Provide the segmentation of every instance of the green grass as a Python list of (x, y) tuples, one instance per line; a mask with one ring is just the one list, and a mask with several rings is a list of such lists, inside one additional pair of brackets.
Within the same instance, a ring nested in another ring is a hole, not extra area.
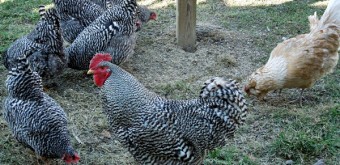
[(18, 38), (30, 32), (31, 30), (39, 19), (38, 9), (39, 5), (47, 5), (52, 3), (48, 0), (36, 0), (32, 1), (18, 0), (7, 0), (0, 4), (0, 14), (1, 12), (0, 21), (0, 52), (3, 52), (8, 46), (11, 43)]
[(339, 63), (335, 69), (334, 73), (330, 76), (325, 77), (324, 82), (325, 80), (325, 84), (324, 88), (328, 89), (330, 90), (324, 90), (324, 92), (319, 94), (322, 95), (328, 95), (334, 98), (340, 98), (340, 67)]
[[(136, 53), (132, 60), (142, 60), (135, 62), (133, 67), (131, 63), (127, 64), (136, 75), (151, 89), (157, 93), (168, 98), (179, 99), (194, 98), (198, 96), (201, 83), (206, 77), (231, 75), (239, 78), (240, 81), (246, 81), (246, 77), (228, 71), (239, 66), (239, 56), (245, 56), (244, 60), (249, 60), (253, 68), (266, 62), (272, 49), (282, 41), (282, 37), (290, 38), (309, 31), (307, 16), (313, 14), (316, 10), (320, 16), (326, 6), (317, 7), (311, 6), (317, 0), (305, 0), (291, 1), (276, 5), (246, 6), (225, 6), (222, 0), (208, 0), (197, 7), (197, 18), (199, 23), (207, 23), (220, 26), (222, 30), (237, 34), (241, 33), (250, 38), (246, 42), (235, 43), (241, 41), (236, 38), (227, 41), (224, 43), (234, 43), (238, 47), (250, 49), (248, 54), (233, 52), (234, 48), (227, 50), (231, 52), (218, 52), (215, 59), (218, 66), (228, 68), (222, 72), (216, 71), (217, 66), (210, 66), (202, 70), (209, 72), (199, 73), (194, 76), (181, 75), (176, 68), (170, 71), (176, 73), (173, 77), (147, 82), (153, 70), (162, 69), (147, 64), (158, 57), (163, 49), (167, 52), (179, 52), (177, 47), (169, 47), (175, 40), (175, 6), (171, 5), (161, 8), (155, 9), (159, 16), (157, 21), (149, 24), (140, 32)], [(298, 90), (284, 90), (281, 96), (272, 95), (267, 102), (260, 102), (253, 98), (247, 97), (250, 109), (248, 118), (245, 124), (236, 132), (235, 139), (227, 141), (227, 146), (212, 151), (206, 156), (205, 165), (258, 165), (262, 164), (271, 165), (283, 164), (287, 160), (293, 160), (294, 165), (314, 164), (317, 159), (324, 159), (327, 165), (339, 164), (340, 160), (339, 150), (340, 128), (340, 65), (338, 65), (333, 73), (318, 81), (314, 87), (305, 91), (305, 100), (302, 107), (289, 101), (297, 98)], [(91, 78), (84, 78), (81, 72), (68, 70), (59, 78), (60, 87), (47, 93), (59, 102), (68, 114), (72, 136), (72, 143), (82, 157), (80, 164), (132, 164), (130, 156), (111, 139), (102, 135), (108, 128), (108, 124), (99, 104), (98, 90), (93, 84)], [(16, 39), (30, 32), (39, 19), (37, 9), (40, 4), (51, 4), (51, 0), (37, 0), (31, 1), (19, 0), (0, 2), (0, 52), (4, 51)], [(0, 112), (0, 165), (36, 164), (36, 159), (19, 144), (13, 138)], [(6, 90), (3, 84), (7, 73), (4, 67), (0, 64), (0, 97), (1, 101), (6, 95)], [(161, 63), (162, 68), (167, 68), (167, 62), (188, 60), (183, 58), (175, 59), (177, 55), (165, 58), (156, 62)], [(181, 67), (193, 71), (198, 70), (205, 66), (200, 66), (206, 59), (197, 59), (198, 65), (187, 64)], [(75, 138), (76, 135), (84, 143), (79, 143)], [(160, 42), (166, 42), (159, 47), (154, 47)], [(218, 47), (213, 47), (205, 52), (211, 52)], [(198, 46), (209, 45), (201, 41)], [(260, 52), (259, 56), (254, 56), (252, 52)], [(192, 53), (187, 56), (194, 56), (198, 54)], [(154, 1), (155, 5), (163, 1)], [(62, 164), (60, 160), (54, 164)], [(141, 68), (136, 66), (141, 63)], [(155, 50), (156, 54), (151, 53)]]
[[(223, 15), (224, 19), (222, 20), (228, 20), (228, 22), (225, 26), (226, 28), (235, 29), (253, 32), (258, 31), (264, 32), (260, 35), (254, 33), (254, 39), (257, 45), (263, 49), (264, 47), (268, 54), (276, 44), (278, 40), (282, 40), (282, 37), (290, 38), (296, 36), (296, 34), (302, 34), (308, 32), (309, 28), (309, 23), (307, 19), (308, 16), (313, 14), (316, 11), (319, 15), (319, 16), (323, 13), (323, 9), (318, 8), (311, 6), (312, 2), (317, 2), (315, 1), (306, 1), (303, 0), (299, 1), (292, 1), (277, 5), (270, 5), (255, 7), (241, 7), (231, 8), (229, 13)], [(266, 61), (267, 59), (263, 60)]]
[(220, 149), (216, 149), (209, 153), (205, 162), (205, 165), (213, 165), (217, 164), (226, 165), (231, 165), (235, 164), (242, 165), (258, 165), (259, 163), (254, 160), (249, 156), (242, 153), (243, 152), (236, 148), (224, 148)]
[(276, 139), (272, 142), (271, 147), (272, 151), (277, 155), (287, 159), (291, 159), (295, 160), (300, 163), (307, 162), (312, 163), (316, 158), (321, 157), (325, 158), (327, 161), (327, 158), (339, 158), (340, 146), (339, 132), (340, 130), (339, 121), (340, 123), (340, 105), (335, 106), (335, 107), (327, 109), (318, 116), (298, 116), (285, 126), (286, 128), (281, 132), (279, 134)]
[[(295, 1), (291, 1), (276, 5), (248, 6), (225, 7), (220, 5), (219, 0), (211, 0), (204, 4), (210, 9), (216, 9), (207, 11), (211, 16), (219, 15), (217, 16), (221, 17), (219, 23), (224, 26), (226, 29), (242, 31), (248, 33), (253, 36), (253, 39), (256, 45), (269, 54), (270, 52), (276, 44), (282, 41), (282, 37), (290, 38), (295, 36), (298, 34), (302, 34), (308, 32), (309, 28), (309, 23), (307, 17), (317, 12), (320, 17), (324, 9), (319, 7), (311, 6), (316, 0), (309, 1), (305, 0)], [(263, 58), (259, 59), (254, 59), (254, 62), (259, 62), (264, 63), (269, 58)], [(224, 9), (217, 10), (222, 7)], [(208, 19), (211, 17), (204, 17)]]

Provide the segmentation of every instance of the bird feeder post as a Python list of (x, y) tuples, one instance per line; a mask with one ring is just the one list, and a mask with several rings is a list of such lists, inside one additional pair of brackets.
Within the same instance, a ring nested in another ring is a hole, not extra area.
[(177, 0), (177, 12), (176, 16), (177, 28), (176, 34), (177, 40), (178, 45), (182, 47), (185, 51), (192, 52), (196, 51), (196, 1), (198, 0)]

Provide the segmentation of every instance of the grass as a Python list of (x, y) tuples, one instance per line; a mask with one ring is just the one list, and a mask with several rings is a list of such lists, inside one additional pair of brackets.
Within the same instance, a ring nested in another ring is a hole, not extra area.
[(239, 149), (235, 148), (224, 148), (220, 149), (216, 149), (209, 153), (207, 160), (206, 159), (205, 164), (210, 165), (218, 164), (225, 165), (232, 165), (236, 163), (240, 165), (256, 165), (260, 164), (252, 157), (244, 154)]
[[(267, 61), (269, 54), (276, 44), (281, 42), (283, 37), (289, 38), (309, 31), (307, 16), (317, 11), (320, 16), (326, 6), (314, 6), (324, 1), (308, 0), (291, 1), (283, 0), (275, 0), (275, 5), (270, 5), (268, 1), (260, 1), (252, 0), (256, 5), (245, 5), (237, 4), (238, 0), (200, 0), (197, 10), (197, 22), (200, 28), (197, 46), (198, 50), (194, 53), (186, 53), (177, 47), (175, 41), (175, 21), (176, 12), (174, 2), (169, 0), (161, 1), (138, 1), (147, 4), (158, 13), (158, 20), (148, 24), (140, 31), (135, 55), (121, 66), (134, 75), (151, 90), (163, 96), (175, 99), (185, 99), (197, 97), (200, 88), (206, 79), (217, 76), (234, 78), (243, 83), (247, 80), (247, 76), (258, 67), (262, 65)], [(340, 64), (333, 73), (320, 80), (310, 89), (306, 90), (304, 95), (305, 99), (302, 107), (289, 101), (297, 98), (298, 90), (292, 89), (284, 90), (281, 96), (270, 94), (266, 102), (261, 102), (251, 97), (247, 97), (250, 109), (246, 124), (237, 131), (234, 139), (229, 140), (226, 146), (209, 152), (205, 161), (206, 165), (230, 165), (234, 164), (247, 165), (272, 165), (283, 164), (288, 160), (292, 160), (296, 165), (313, 164), (319, 159), (324, 159), (326, 164), (339, 164), (340, 160), (340, 131), (339, 122), (340, 104)], [(84, 77), (81, 71), (67, 70), (55, 81), (60, 85), (55, 89), (49, 90), (48, 94), (57, 100), (65, 110), (68, 116), (72, 142), (82, 158), (80, 164), (134, 164), (129, 154), (119, 144), (106, 134), (109, 129), (105, 116), (102, 112), (97, 88), (92, 84), (92, 78)], [(0, 1), (0, 52), (4, 52), (14, 40), (30, 32), (39, 18), (37, 9), (40, 4), (51, 4), (51, 0), (37, 0), (31, 1), (17, 0)], [(6, 165), (27, 164), (37, 164), (35, 156), (28, 153), (26, 149), (14, 140), (0, 111), (0, 164)], [(4, 67), (0, 64), (0, 99), (3, 100), (6, 95), (4, 84), (7, 72)], [(60, 160), (53, 164), (63, 164)]]
[(328, 109), (328, 108), (317, 117), (313, 116), (298, 116), (290, 123), (286, 125), (287, 128), (281, 132), (279, 134), (270, 147), (274, 153), (282, 157), (289, 159), (293, 159), (302, 164), (312, 158), (322, 157), (328, 160), (327, 158), (338, 158), (339, 154), (340, 141), (339, 137), (339, 133), (340, 127), (339, 128), (340, 106), (338, 105)]

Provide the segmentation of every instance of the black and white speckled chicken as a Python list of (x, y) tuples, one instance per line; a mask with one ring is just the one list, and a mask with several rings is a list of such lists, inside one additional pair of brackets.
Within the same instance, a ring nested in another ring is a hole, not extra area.
[(69, 16), (64, 14), (60, 14), (61, 22), (62, 35), (64, 40), (65, 41), (69, 43), (67, 44), (71, 44), (81, 32), (85, 27), (86, 26), (81, 25), (79, 21)]
[(60, 74), (66, 66), (67, 62), (63, 49), (63, 42), (60, 29), (59, 18), (57, 11), (53, 8), (46, 10), (44, 6), (40, 6), (39, 11), (41, 18), (32, 32), (18, 39), (13, 43), (10, 46), (4, 54), (4, 63), (5, 67), (9, 70), (15, 66), (16, 66), (16, 59), (22, 55), (26, 51), (28, 51), (32, 48), (36, 51), (28, 58), (31, 68), (44, 78), (50, 78)]
[(113, 7), (111, 6), (115, 4), (115, 1), (113, 0), (89, 0), (92, 2), (98, 5), (102, 8), (105, 9), (109, 9), (107, 8)]
[(141, 27), (145, 24), (151, 20), (156, 20), (157, 18), (157, 14), (153, 11), (151, 11), (151, 10), (146, 7), (148, 6), (143, 6), (139, 5), (137, 9), (137, 15), (138, 13), (137, 17), (139, 20), (141, 24), (137, 29), (137, 31), (141, 30)]
[(61, 28), (63, 33), (62, 33), (64, 40), (70, 43), (72, 43), (76, 38), (84, 29), (86, 27), (91, 24), (94, 20), (104, 13), (105, 9), (100, 6), (89, 0), (53, 0), (53, 3), (54, 2), (61, 19)]
[(235, 81), (217, 77), (207, 81), (201, 91), (200, 98), (189, 100), (169, 100), (157, 95), (146, 88), (136, 79), (132, 75), (110, 62), (112, 57), (108, 54), (96, 54), (91, 61), (90, 69), (87, 74), (93, 74), (95, 84), (101, 88), (101, 93), (103, 109), (104, 113), (108, 116), (108, 120), (114, 134), (123, 145), (128, 148), (130, 152), (138, 163), (143, 164), (201, 164), (207, 151), (225, 145), (225, 138), (233, 135), (237, 127), (245, 121), (247, 110), (246, 102), (241, 91)]
[(85, 27), (89, 25), (97, 18), (101, 15), (102, 15), (105, 10), (103, 8), (89, 0), (53, 0), (54, 3), (57, 10), (61, 15), (65, 15), (75, 19), (79, 21), (81, 25)]
[[(63, 31), (63, 39), (69, 43), (72, 43), (81, 32), (87, 27), (89, 22), (93, 22), (95, 20), (92, 20), (95, 17), (99, 17), (106, 10), (110, 8), (114, 5), (121, 5), (116, 3), (120, 2), (118, 0), (118, 2), (110, 0), (93, 0), (86, 2), (84, 0), (80, 0), (82, 1), (79, 6), (93, 6), (92, 8), (88, 7), (86, 7), (96, 11), (90, 11), (86, 13), (91, 13), (92, 17), (89, 18), (93, 18), (91, 19), (85, 19), (87, 23), (87, 24), (82, 23), (77, 19), (71, 16), (74, 14), (69, 14), (65, 12), (61, 11), (60, 16), (61, 14), (61, 27)], [(157, 16), (155, 12), (151, 11), (145, 6), (138, 6), (137, 9), (137, 15), (138, 21), (142, 24), (137, 28), (136, 32), (140, 30), (142, 25), (147, 23), (148, 21), (152, 20), (156, 20)], [(78, 17), (84, 16), (82, 17), (86, 17), (86, 15), (85, 14), (77, 14), (81, 16)], [(63, 7), (65, 5), (59, 5), (59, 8)], [(99, 5), (102, 8), (98, 8)], [(84, 7), (78, 7), (81, 8), (86, 8)]]
[(25, 52), (25, 57), (17, 56), (16, 66), (11, 69), (7, 77), (6, 84), (8, 95), (5, 99), (4, 104), (4, 117), (15, 138), (21, 143), (33, 150), (39, 156), (45, 161), (49, 161), (50, 159), (59, 158), (64, 160), (67, 164), (72, 163), (76, 163), (79, 161), (80, 157), (71, 145), (70, 139), (67, 127), (67, 117), (64, 111), (56, 101), (43, 92), (41, 77), (35, 72), (31, 70), (26, 58), (26, 55), (33, 55), (34, 51), (30, 50)]
[[(137, 30), (138, 31), (140, 30), (142, 25), (145, 24), (151, 20), (156, 20), (157, 18), (157, 14), (153, 11), (152, 11), (146, 6), (138, 5), (137, 3), (137, 18), (141, 24)], [(105, 9), (107, 9), (113, 6), (114, 5), (120, 5), (119, 2), (118, 2), (114, 0), (90, 0), (94, 3), (100, 6)]]
[(133, 54), (136, 41), (136, 36), (135, 31), (137, 28), (138, 24), (136, 21), (136, 9), (137, 5), (135, 0), (116, 0), (120, 2), (121, 6), (115, 5), (107, 10), (91, 24), (84, 29), (70, 46), (65, 49), (65, 53), (69, 60), (68, 67), (75, 69), (83, 70), (88, 69), (89, 62), (95, 54), (99, 52), (106, 52), (113, 55), (112, 63), (119, 64), (124, 61), (128, 56)]

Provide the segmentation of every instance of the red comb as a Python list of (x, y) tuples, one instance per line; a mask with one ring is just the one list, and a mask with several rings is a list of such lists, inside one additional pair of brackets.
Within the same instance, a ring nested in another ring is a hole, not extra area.
[(111, 61), (112, 59), (111, 55), (108, 53), (102, 53), (104, 54), (100, 53), (98, 53), (91, 59), (89, 68), (91, 69), (92, 68), (97, 66), (100, 62), (105, 61)]
[(150, 20), (157, 20), (157, 14), (155, 12), (151, 12), (150, 15)]

